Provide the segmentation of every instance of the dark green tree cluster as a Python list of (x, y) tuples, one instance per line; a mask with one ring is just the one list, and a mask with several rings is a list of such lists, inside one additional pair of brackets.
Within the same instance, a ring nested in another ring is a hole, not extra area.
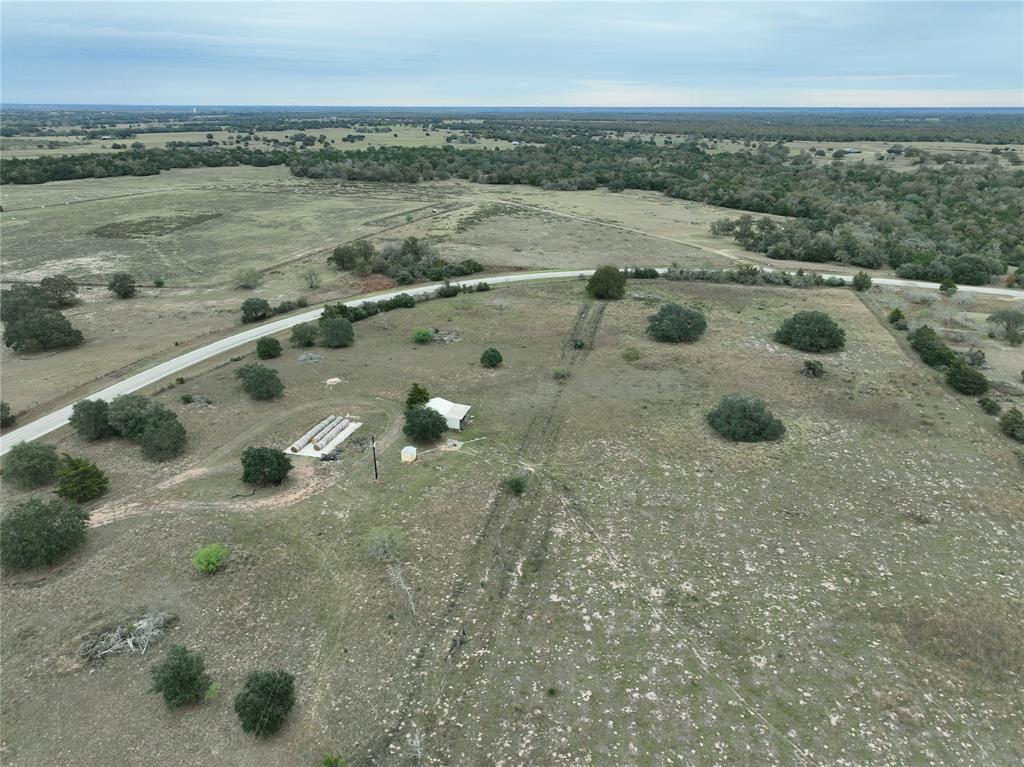
[(276, 370), (257, 363), (250, 363), (236, 369), (234, 374), (241, 382), (243, 390), (254, 400), (270, 400), (281, 396), (285, 388)]
[(442, 281), (446, 279), (474, 274), (483, 270), (483, 266), (472, 258), (454, 264), (440, 257), (432, 244), (415, 237), (408, 237), (399, 244), (390, 243), (379, 250), (368, 240), (359, 240), (336, 247), (327, 261), (340, 270), (352, 271), (363, 276), (372, 273), (384, 274), (402, 285), (422, 280)]
[(295, 701), (294, 676), (284, 671), (256, 671), (250, 673), (243, 688), (234, 698), (234, 708), (240, 719), (243, 731), (262, 737), (272, 735), (282, 727)]
[(499, 350), (493, 347), (485, 349), (480, 358), (481, 365), (486, 368), (497, 368), (503, 363), (503, 357)]
[(191, 652), (182, 645), (177, 644), (170, 647), (164, 660), (151, 666), (151, 673), (153, 681), (151, 691), (161, 694), (168, 708), (173, 709), (202, 700), (212, 686), (211, 678), (205, 672), (205, 664), (203, 656), (197, 652)]
[(16, 417), (13, 413), (8, 403), (4, 401), (0, 401), (0, 428), (7, 428), (13, 426), (16, 421)]
[(348, 306), (344, 303), (330, 304), (326, 305), (321, 316), (321, 322), (332, 317), (342, 317), (354, 323), (373, 316), (401, 308), (412, 308), (416, 306), (416, 300), (410, 295), (406, 293), (401, 293), (389, 299), (384, 299), (377, 301), (364, 300), (355, 306)]
[(923, 325), (908, 333), (908, 339), (911, 346), (919, 355), (923, 362), (932, 367), (945, 367), (954, 365), (958, 362), (958, 358), (954, 351), (943, 342), (933, 328), (927, 325)]
[(661, 306), (658, 312), (648, 318), (647, 334), (655, 340), (669, 343), (690, 342), (697, 341), (706, 329), (707, 323), (703, 314), (696, 310), (687, 308), (675, 303), (669, 303)]
[(137, 294), (137, 289), (133, 275), (126, 272), (117, 272), (112, 275), (107, 287), (118, 299), (125, 299), (133, 297)]
[(74, 405), (70, 421), (80, 438), (91, 441), (113, 435), (121, 436), (138, 443), (144, 456), (153, 461), (164, 461), (178, 456), (184, 451), (187, 441), (187, 435), (175, 412), (141, 395), (128, 394), (117, 397), (108, 404), (100, 400), (84, 400)]
[(961, 393), (974, 396), (985, 394), (989, 388), (989, 382), (985, 375), (975, 368), (959, 361), (950, 366), (946, 372), (946, 381), (952, 388)]
[(999, 423), (1001, 430), (1009, 437), (1019, 442), (1024, 442), (1024, 413), (1016, 407), (1010, 407), (1001, 417)]
[(292, 462), (289, 456), (280, 451), (273, 448), (261, 447), (248, 447), (243, 453), (241, 460), (243, 471), (243, 482), (259, 486), (272, 485), (279, 485), (285, 480), (292, 467)]
[(67, 500), (77, 503), (86, 503), (100, 497), (106, 490), (109, 484), (109, 480), (103, 471), (95, 464), (85, 459), (76, 458), (65, 454), (58, 469), (58, 485), (56, 489), (56, 494)]
[(773, 336), (776, 341), (801, 351), (817, 353), (839, 351), (845, 346), (845, 333), (828, 314), (816, 311), (802, 311), (786, 320)]
[(262, 360), (277, 358), (282, 354), (282, 347), (279, 341), (275, 338), (268, 336), (257, 340), (256, 349), (257, 357)]
[(77, 346), (83, 342), (82, 333), (73, 327), (58, 307), (67, 306), (70, 299), (63, 302), (57, 299), (54, 291), (23, 284), (16, 284), (0, 293), (0, 319), (4, 324), (4, 345), (18, 352), (29, 352), (46, 351)]
[(85, 541), (88, 513), (75, 504), (59, 498), (47, 500), (33, 498), (17, 505), (0, 519), (0, 564), (5, 569), (24, 569), (54, 565)]
[(44, 486), (52, 483), (56, 477), (60, 462), (54, 446), (40, 442), (20, 442), (12, 447), (3, 461), (3, 471), (4, 479), (20, 489), (27, 490)]
[(626, 275), (615, 266), (603, 266), (598, 268), (588, 281), (586, 291), (592, 298), (608, 300), (620, 299), (625, 295), (626, 283)]
[(781, 438), (785, 432), (785, 427), (779, 418), (774, 417), (762, 401), (753, 397), (737, 394), (723, 396), (718, 404), (707, 415), (708, 424), (722, 436), (732, 441), (747, 442), (773, 441)]
[(447, 422), (441, 414), (431, 408), (421, 406), (407, 411), (403, 431), (410, 439), (420, 442), (429, 442), (437, 440), (447, 428)]
[(405, 409), (407, 412), (421, 407), (427, 403), (431, 398), (429, 391), (425, 388), (416, 383), (413, 383), (407, 395), (405, 403)]
[(241, 309), (241, 318), (243, 323), (250, 323), (259, 322), (274, 316), (291, 312), (297, 309), (307, 307), (309, 302), (302, 298), (283, 301), (274, 307), (267, 301), (261, 298), (251, 297), (242, 302)]

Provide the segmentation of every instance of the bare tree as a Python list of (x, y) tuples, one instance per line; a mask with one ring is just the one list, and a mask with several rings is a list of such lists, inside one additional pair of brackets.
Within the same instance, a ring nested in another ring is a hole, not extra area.
[(404, 592), (409, 602), (412, 613), (415, 615), (416, 611), (412, 591), (404, 580), (400, 563), (395, 562), (388, 565), (387, 569), (388, 575), (392, 582)]
[(302, 272), (302, 277), (309, 289), (315, 289), (321, 286), (321, 277), (319, 272), (313, 267), (310, 267)]

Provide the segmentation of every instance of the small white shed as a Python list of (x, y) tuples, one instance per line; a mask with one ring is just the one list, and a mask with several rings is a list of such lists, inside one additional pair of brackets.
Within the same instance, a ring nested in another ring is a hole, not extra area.
[(426, 407), (434, 410), (444, 417), (449, 429), (458, 430), (464, 429), (471, 407), (467, 405), (458, 404), (439, 397), (435, 397), (426, 402)]

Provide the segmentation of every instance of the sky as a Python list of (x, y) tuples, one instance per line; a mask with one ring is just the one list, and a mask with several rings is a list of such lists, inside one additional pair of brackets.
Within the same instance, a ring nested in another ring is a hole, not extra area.
[(3, 0), (0, 10), (0, 98), (4, 103), (197, 105), (687, 107), (1024, 107), (1024, 0), (1004, 2), (965, 1), (666, 2), (328, 2), (190, 2), (151, 0), (124, 2), (48, 2), (44, 0)]

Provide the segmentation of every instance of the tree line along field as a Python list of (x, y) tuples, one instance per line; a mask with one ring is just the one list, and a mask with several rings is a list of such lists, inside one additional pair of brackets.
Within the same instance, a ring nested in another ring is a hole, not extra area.
[[(717, 244), (742, 253), (724, 238), (710, 238), (706, 227), (723, 212), (715, 208), (648, 195), (573, 194), (524, 188), (498, 190), (460, 183), (409, 186), (324, 182), (293, 178), (280, 168), (237, 168), (180, 170), (152, 177), (103, 179), (3, 188), (4, 214), (0, 240), (4, 253), (4, 279), (33, 280), (63, 272), (82, 284), (79, 303), (64, 312), (85, 337), (85, 344), (56, 353), (17, 354), (6, 348), (2, 351), (4, 398), (24, 418), (83, 396), (107, 382), (240, 327), (239, 306), (246, 297), (257, 296), (274, 304), (302, 297), (313, 304), (395, 285), (378, 274), (363, 278), (329, 267), (325, 259), (335, 245), (362, 236), (380, 244), (418, 235), (436, 244), (440, 255), (452, 261), (474, 258), (492, 271), (596, 266), (625, 259), (636, 265), (728, 266), (731, 260), (711, 251)], [(117, 300), (104, 286), (112, 273), (121, 269), (135, 275), (140, 294), (131, 300)], [(245, 268), (262, 272), (259, 286), (239, 291), (234, 278)], [(690, 245), (601, 225), (629, 222), (656, 235), (694, 243)], [(592, 222), (545, 213), (544, 209), (567, 212)], [(304, 278), (312, 269), (320, 284), (311, 289)], [(502, 204), (503, 200), (524, 203), (529, 208)], [(157, 277), (165, 281), (162, 289), (151, 286)]]
[[(843, 760), (856, 764), (1013, 763), (1021, 759), (1021, 629), (1020, 466), (1012, 445), (972, 400), (949, 390), (853, 292), (635, 280), (622, 301), (592, 301), (579, 281), (511, 287), (429, 302), (361, 320), (350, 349), (317, 349), (321, 362), (300, 364), (296, 348), (269, 362), (287, 386), (282, 399), (252, 403), (240, 391), (233, 371), (253, 358), (217, 360), (154, 399), (177, 412), (190, 436), (185, 454), (165, 464), (149, 463), (117, 438), (86, 444), (65, 430), (53, 438), (59, 450), (88, 457), (110, 474), (110, 491), (94, 506), (86, 546), (57, 568), (4, 577), (0, 605), (4, 677), (2, 761), (14, 765), (57, 762), (73, 749), (78, 764), (159, 758), (168, 763), (313, 764), (328, 750), (358, 764), (409, 764), (418, 736), (425, 764), (765, 764)], [(342, 408), (365, 419), (359, 438), (377, 437), (382, 479), (374, 483), (369, 452), (348, 442), (338, 463), (298, 463), (282, 487), (250, 491), (240, 480), (239, 455), (249, 445), (284, 446), (324, 413)], [(462, 450), (425, 453), (412, 466), (399, 464), (403, 400), (412, 382), (474, 407)], [(280, 667), (296, 675), (297, 704), (280, 734), (258, 742), (240, 731), (230, 702), (249, 670)], [(172, 714), (148, 690), (150, 666), (178, 641), (201, 653), (222, 691), (210, 701)], [(179, 618), (166, 640), (145, 655), (117, 655), (92, 668), (78, 656), (79, 636), (151, 609), (167, 610)], [(704, 422), (719, 397), (738, 391), (760, 397), (787, 426), (783, 440), (759, 444), (725, 443)], [(826, 310), (847, 333), (844, 351), (812, 356), (775, 343), (772, 333), (793, 312)], [(644, 335), (647, 317), (670, 300), (703, 312), (708, 330), (692, 344), (659, 344)], [(368, 529), (396, 525), (404, 534), (401, 562), (417, 610), (362, 549)], [(188, 559), (197, 546), (216, 541), (229, 550), (224, 570), (207, 578), (193, 572)], [(413, 330), (434, 327), (458, 341), (414, 345)], [(480, 367), (480, 352), (491, 345), (502, 351), (500, 368)], [(799, 375), (809, 355), (825, 363), (824, 379)], [(527, 478), (521, 497), (502, 488), (513, 475)], [(212, 399), (208, 407), (181, 403), (182, 394)], [(5, 505), (26, 497), (4, 483)]]

